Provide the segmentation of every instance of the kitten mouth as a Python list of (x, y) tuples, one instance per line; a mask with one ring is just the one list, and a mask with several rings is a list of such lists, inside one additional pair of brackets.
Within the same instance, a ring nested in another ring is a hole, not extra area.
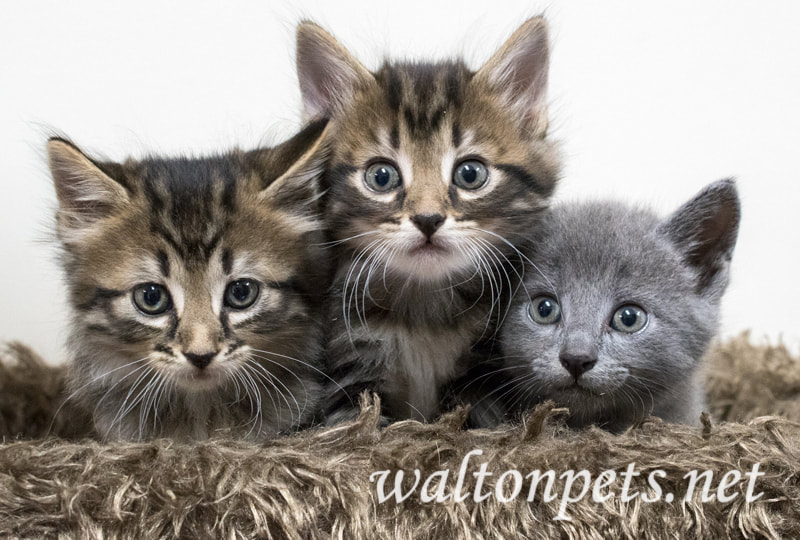
[(435, 243), (431, 240), (427, 240), (409, 249), (409, 253), (415, 255), (444, 255), (449, 253), (448, 249), (439, 243)]
[(194, 368), (190, 371), (185, 371), (179, 379), (184, 386), (196, 389), (208, 389), (216, 387), (219, 385), (222, 379), (217, 371), (213, 369), (198, 369)]
[(598, 391), (580, 384), (580, 381), (573, 381), (569, 384), (567, 384), (557, 389), (558, 392), (570, 395), (590, 395), (596, 397), (606, 396), (607, 392)]

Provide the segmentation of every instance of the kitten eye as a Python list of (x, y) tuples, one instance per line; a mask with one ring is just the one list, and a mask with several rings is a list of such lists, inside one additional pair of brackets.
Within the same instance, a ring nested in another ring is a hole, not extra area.
[(548, 296), (540, 296), (531, 301), (528, 308), (529, 315), (534, 322), (543, 325), (548, 325), (556, 323), (560, 320), (561, 310), (559, 305), (556, 300)]
[(162, 314), (172, 307), (171, 298), (168, 291), (164, 286), (153, 283), (148, 283), (137, 286), (133, 291), (133, 302), (138, 309), (145, 314), (153, 316)]
[(648, 319), (647, 313), (643, 309), (633, 304), (620, 307), (614, 314), (611, 321), (611, 327), (615, 330), (627, 333), (634, 333), (639, 331), (646, 326)]
[(225, 305), (232, 308), (241, 310), (252, 306), (258, 297), (259, 293), (259, 286), (257, 282), (247, 279), (239, 279), (228, 284), (225, 292), (224, 299)]
[(475, 160), (467, 160), (460, 163), (455, 169), (453, 177), (453, 181), (459, 188), (470, 190), (475, 190), (485, 185), (488, 179), (488, 171), (485, 165), (479, 161)]
[(401, 178), (397, 168), (388, 163), (383, 162), (379, 162), (373, 164), (367, 168), (364, 179), (366, 186), (373, 191), (380, 192), (388, 192), (400, 186), (401, 182)]

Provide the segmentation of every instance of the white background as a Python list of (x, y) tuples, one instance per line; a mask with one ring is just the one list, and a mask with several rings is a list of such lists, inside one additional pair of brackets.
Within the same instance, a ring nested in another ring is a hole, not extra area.
[(545, 9), (552, 28), (551, 110), (555, 137), (562, 141), (567, 164), (559, 198), (616, 197), (646, 203), (666, 213), (711, 181), (728, 176), (738, 177), (744, 213), (731, 286), (724, 307), (723, 334), (730, 335), (752, 328), (752, 339), (800, 343), (800, 291), (797, 274), (800, 245), (798, 150), (800, 143), (800, 2), (515, 2), (495, 0), (448, 2), (417, 1), (279, 2), (130, 2), (126, 7), (96, 0), (80, 2), (34, 1), (7, 3), (0, 25), (0, 339), (21, 339), (55, 362), (61, 359), (66, 332), (65, 290), (50, 239), (55, 199), (44, 161), (44, 141), (52, 129), (66, 134), (85, 148), (115, 159), (152, 152), (172, 154), (211, 151), (234, 145), (246, 147), (288, 136), (298, 124), (299, 99), (293, 62), (294, 25), (307, 16), (326, 26), (370, 67), (376, 67), (383, 53), (405, 57), (464, 55), (473, 66), (481, 64), (524, 19)]

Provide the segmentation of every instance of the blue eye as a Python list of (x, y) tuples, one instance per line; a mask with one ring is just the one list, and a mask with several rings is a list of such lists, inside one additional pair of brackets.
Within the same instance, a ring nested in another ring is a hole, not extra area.
[(539, 296), (530, 302), (528, 309), (529, 315), (534, 322), (543, 325), (548, 325), (557, 323), (560, 319), (561, 311), (560, 306), (556, 300), (548, 296)]
[(373, 164), (366, 169), (364, 180), (367, 187), (373, 191), (380, 192), (387, 192), (397, 188), (401, 185), (401, 177), (395, 166), (385, 162), (379, 162)]
[(634, 333), (643, 329), (646, 325), (648, 321), (647, 313), (643, 309), (635, 305), (631, 304), (620, 307), (613, 315), (611, 322), (611, 327), (615, 330), (626, 333)]
[(224, 297), (224, 301), (227, 306), (236, 309), (245, 309), (253, 305), (258, 297), (260, 288), (257, 282), (247, 279), (239, 279), (228, 284)]
[(132, 296), (134, 304), (141, 312), (147, 315), (153, 316), (162, 314), (172, 307), (171, 298), (166, 288), (161, 285), (153, 283), (139, 285), (134, 288)]
[(479, 161), (475, 160), (467, 160), (460, 163), (456, 168), (454, 172), (453, 179), (454, 184), (462, 189), (471, 190), (475, 190), (485, 185), (488, 180), (488, 171), (485, 165)]

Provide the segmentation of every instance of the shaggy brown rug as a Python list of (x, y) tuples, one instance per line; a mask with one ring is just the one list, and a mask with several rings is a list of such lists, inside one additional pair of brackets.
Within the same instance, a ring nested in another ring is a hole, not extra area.
[[(82, 420), (71, 411), (59, 413), (51, 431), (64, 438), (45, 437), (60, 399), (62, 369), (47, 366), (27, 348), (13, 344), (0, 358), (0, 429), (5, 441), (0, 447), (0, 538), (484, 538), (799, 538), (800, 529), (800, 360), (781, 347), (753, 347), (744, 336), (717, 347), (709, 356), (709, 397), (713, 415), (698, 429), (648, 421), (619, 436), (593, 429), (577, 433), (562, 426), (563, 411), (545, 404), (529, 414), (523, 426), (493, 432), (459, 429), (466, 414), (458, 410), (432, 425), (404, 421), (379, 430), (376, 404), (367, 401), (357, 422), (335, 428), (310, 430), (263, 445), (221, 439), (190, 445), (163, 440), (144, 444), (102, 444), (77, 438)], [(393, 489), (397, 471), (405, 471), (401, 489), (409, 498), (380, 502), (382, 494)], [(548, 492), (545, 474), (529, 502), (531, 480), (526, 474), (554, 470), (555, 481)], [(654, 471), (659, 491), (674, 495), (672, 502), (644, 502), (658, 493), (647, 481)], [(708, 471), (693, 485), (686, 473)], [(458, 470), (465, 457), (469, 461), (459, 486)], [(445, 500), (423, 503), (424, 496), (437, 494)], [(381, 491), (376, 471), (388, 471)], [(518, 474), (522, 481), (517, 497), (513, 497)], [(746, 503), (747, 489), (760, 498)], [(414, 489), (415, 469), (421, 478)], [(486, 498), (477, 503), (475, 492)]]

